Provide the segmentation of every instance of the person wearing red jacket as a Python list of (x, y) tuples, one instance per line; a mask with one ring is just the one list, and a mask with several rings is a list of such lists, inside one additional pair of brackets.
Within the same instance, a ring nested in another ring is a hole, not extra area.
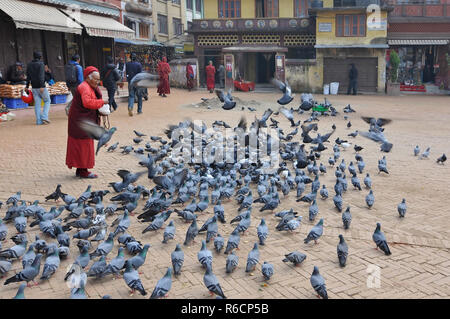
[(215, 76), (216, 70), (212, 62), (213, 61), (209, 61), (209, 65), (206, 68), (206, 75), (207, 89), (212, 93), (215, 87)]
[(66, 158), (66, 164), (69, 168), (76, 167), (76, 176), (83, 178), (97, 178), (97, 175), (87, 170), (94, 167), (95, 161), (94, 140), (87, 135), (79, 126), (80, 121), (87, 120), (100, 125), (100, 115), (98, 111), (103, 105), (109, 103), (103, 100), (101, 91), (98, 86), (100, 79), (99, 69), (89, 65), (84, 71), (84, 77), (85, 81), (78, 86), (75, 92), (68, 116), (68, 136)]
[(186, 68), (186, 69), (187, 87), (190, 92), (194, 86), (194, 73), (193, 68), (189, 62), (188, 61)]
[(160, 96), (165, 97), (166, 97), (166, 94), (170, 94), (169, 74), (171, 71), (169, 64), (167, 62), (167, 58), (163, 57), (161, 62), (159, 64), (158, 72), (159, 76), (159, 80), (160, 84), (159, 91)]

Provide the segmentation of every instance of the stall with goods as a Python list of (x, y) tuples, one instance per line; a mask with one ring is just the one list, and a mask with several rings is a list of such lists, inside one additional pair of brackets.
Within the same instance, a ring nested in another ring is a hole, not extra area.
[(28, 104), (22, 101), (21, 96), (22, 98), (22, 91), (24, 90), (25, 86), (26, 85), (21, 84), (15, 85), (3, 84), (1, 85), (0, 86), (0, 97), (7, 108), (12, 109), (24, 108), (28, 107)]

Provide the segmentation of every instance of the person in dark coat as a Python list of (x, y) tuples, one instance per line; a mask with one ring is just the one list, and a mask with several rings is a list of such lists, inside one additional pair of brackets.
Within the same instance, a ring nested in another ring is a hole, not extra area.
[(225, 88), (225, 69), (223, 65), (221, 64), (218, 69), (217, 74), (218, 72), (218, 77), (220, 85), (221, 88)]
[[(138, 108), (137, 113), (142, 115), (142, 102), (143, 96), (142, 91), (134, 86), (129, 85), (128, 110), (129, 116), (133, 116), (133, 111), (135, 96), (137, 97), (138, 101)], [(142, 72), (142, 64), (137, 61), (137, 57), (135, 53), (131, 53), (131, 62), (128, 62), (125, 67), (126, 69), (126, 76), (128, 84), (129, 84), (135, 75)]]
[(13, 65), (10, 66), (7, 73), (7, 81), (9, 81), (11, 85), (22, 84), (26, 84), (26, 76), (25, 72), (23, 68), (23, 64), (22, 63), (18, 61)]
[[(45, 70), (44, 63), (41, 61), (42, 57), (42, 52), (34, 52), (32, 62), (28, 63), (27, 68), (27, 79), (26, 86), (27, 90), (31, 83), (35, 107), (36, 124), (39, 125), (46, 124), (50, 124), (49, 116), (50, 104), (50, 96), (48, 91), (45, 85)], [(44, 102), (44, 107), (41, 113), (41, 100), (45, 101)]]
[(101, 76), (103, 82), (103, 86), (107, 89), (110, 107), (111, 106), (115, 112), (118, 106), (115, 100), (115, 93), (117, 89), (117, 83), (120, 79), (120, 75), (118, 70), (117, 70), (116, 66), (113, 62), (113, 58), (111, 56), (107, 56), (107, 63), (105, 67), (102, 71)]
[(358, 72), (354, 64), (355, 63), (351, 63), (351, 67), (349, 73), (349, 83), (347, 93), (347, 95), (350, 95), (351, 90), (353, 90), (353, 95), (356, 95), (357, 93), (357, 82)]
[(48, 65), (45, 65), (44, 69), (45, 71), (45, 82), (51, 85), (55, 84), (54, 78), (50, 68), (49, 69)]

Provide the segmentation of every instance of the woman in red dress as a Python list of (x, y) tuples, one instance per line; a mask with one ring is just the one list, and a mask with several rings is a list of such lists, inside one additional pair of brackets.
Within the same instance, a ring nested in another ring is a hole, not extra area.
[(194, 72), (192, 67), (190, 63), (188, 61), (186, 68), (186, 69), (187, 87), (190, 92), (194, 86)]
[(160, 61), (158, 72), (160, 85), (159, 92), (162, 97), (166, 97), (166, 94), (170, 94), (169, 74), (171, 71), (169, 64), (167, 62), (167, 58), (163, 57), (161, 63)]
[(209, 61), (209, 65), (206, 68), (206, 76), (207, 88), (210, 92), (211, 93), (213, 92), (215, 85), (215, 76), (216, 70), (212, 63), (212, 61)]
[(102, 99), (102, 95), (98, 86), (100, 79), (100, 75), (97, 68), (90, 66), (84, 70), (84, 77), (85, 81), (80, 84), (76, 89), (76, 93), (73, 98), (68, 117), (68, 136), (66, 158), (66, 164), (69, 168), (76, 167), (76, 176), (83, 178), (97, 178), (97, 175), (87, 170), (94, 167), (95, 163), (94, 141), (79, 127), (79, 122), (83, 120), (87, 120), (100, 125), (100, 116), (98, 111), (106, 102)]

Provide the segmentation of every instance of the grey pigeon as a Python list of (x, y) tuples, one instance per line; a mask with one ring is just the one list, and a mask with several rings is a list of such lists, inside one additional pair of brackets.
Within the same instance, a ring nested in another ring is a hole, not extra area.
[(382, 172), (387, 173), (385, 174), (389, 174), (386, 164), (387, 163), (385, 163), (381, 160), (379, 160), (378, 163), (378, 170), (379, 170), (378, 174)]
[(97, 156), (98, 152), (102, 146), (107, 144), (110, 140), (112, 136), (117, 129), (116, 127), (112, 127), (111, 129), (107, 130), (104, 128), (94, 123), (87, 120), (84, 120), (79, 123), (80, 128), (89, 136), (89, 137), (98, 141), (96, 152)]
[(367, 173), (365, 178), (364, 179), (364, 183), (367, 188), (371, 189), (372, 185), (372, 181), (370, 177), (369, 173)]
[(359, 160), (358, 162), (357, 160), (357, 165), (359, 173), (362, 174), (364, 170), (365, 166), (365, 164), (363, 160)]
[(400, 216), (401, 217), (405, 217), (406, 211), (407, 209), (406, 202), (405, 198), (403, 198), (401, 203), (397, 205), (398, 212)]
[(212, 238), (213, 240), (216, 236), (218, 232), (218, 230), (217, 217), (215, 216), (212, 217), (212, 222), (208, 224), (207, 229), (206, 239), (206, 243), (209, 243)]
[(233, 252), (232, 252), (227, 256), (226, 263), (226, 273), (231, 273), (235, 270), (238, 265), (239, 257)]
[(427, 160), (430, 154), (430, 147), (429, 147), (420, 155), (419, 159), (422, 159), (427, 158)]
[(373, 206), (375, 198), (374, 197), (372, 189), (371, 189), (369, 193), (366, 197), (365, 199), (366, 201), (367, 206), (370, 208)]
[(336, 194), (333, 198), (333, 202), (335, 206), (338, 210), (340, 213), (342, 210), (343, 203), (343, 199), (341, 195), (341, 194)]
[(352, 178), (351, 179), (352, 185), (359, 190), (361, 190), (362, 189), (360, 183), (360, 182), (356, 174), (357, 173), (353, 174)]
[(233, 250), (234, 249), (238, 249), (238, 248), (240, 241), (240, 236), (239, 232), (235, 229), (230, 235), (229, 239), (228, 240), (226, 248), (224, 253), (227, 254)]
[(198, 220), (194, 219), (191, 224), (187, 230), (185, 238), (184, 245), (189, 245), (195, 238), (198, 234), (198, 230), (197, 221)]
[(76, 288), (71, 289), (71, 294), (70, 299), (87, 299), (87, 297), (85, 289), (85, 281), (80, 281), (79, 287), (74, 287)]
[(110, 233), (106, 241), (103, 242), (99, 244), (97, 248), (94, 252), (90, 254), (90, 258), (96, 257), (99, 256), (104, 256), (108, 255), (111, 251), (113, 247), (114, 243), (113, 238), (114, 238), (114, 234), (112, 233)]
[(147, 293), (144, 288), (140, 279), (137, 271), (133, 266), (130, 261), (126, 261), (125, 266), (125, 271), (123, 275), (123, 278), (128, 287), (131, 288), (131, 293), (133, 294), (135, 290), (137, 290), (141, 293), (144, 297)]
[(26, 299), (24, 293), (24, 292), (26, 285), (27, 284), (23, 283), (19, 286), (19, 288), (16, 294), (13, 298), (14, 299)]
[(377, 225), (372, 237), (377, 246), (377, 250), (379, 248), (387, 255), (391, 255), (391, 253), (387, 242), (384, 234), (381, 230), (381, 224), (379, 223), (377, 223)]
[(87, 281), (87, 276), (79, 262), (76, 260), (71, 266), (64, 278), (64, 282), (69, 280), (70, 285), (73, 287), (78, 287), (72, 289), (74, 290), (80, 287), (85, 285)]
[(2, 278), (10, 269), (11, 271), (12, 265), (11, 261), (7, 260), (0, 260), (0, 274)]
[(205, 269), (209, 264), (212, 268), (212, 263), (213, 257), (211, 251), (207, 249), (205, 240), (202, 240), (202, 246), (200, 251), (198, 252), (197, 256), (198, 260)]
[(184, 253), (181, 248), (181, 244), (177, 244), (175, 249), (171, 254), (171, 260), (174, 272), (175, 277), (176, 276), (180, 275), (181, 269), (183, 265), (184, 261)]
[(225, 110), (229, 110), (233, 109), (236, 105), (236, 102), (231, 100), (229, 95), (227, 94), (223, 94), (225, 93), (221, 90), (216, 89), (215, 92), (220, 101), (224, 103), (225, 104), (221, 107)]
[(121, 269), (123, 269), (125, 262), (124, 252), (124, 248), (123, 247), (119, 247), (117, 256), (113, 259), (111, 261), (106, 267), (104, 271), (103, 275), (114, 274), (114, 275), (118, 276)]
[(339, 240), (340, 240), (337, 246), (337, 254), (340, 266), (343, 267), (345, 267), (348, 254), (348, 246), (345, 241), (343, 235), (340, 234), (339, 236)]
[(279, 99), (276, 101), (281, 105), (285, 105), (291, 102), (294, 98), (293, 98), (291, 89), (287, 81), (283, 82), (280, 81), (276, 79), (272, 79), (271, 81), (273, 85), (277, 87), (283, 94), (283, 96)]
[(131, 258), (129, 260), (132, 265), (136, 270), (145, 263), (147, 253), (150, 246), (150, 244), (146, 244), (143, 248), (139, 253), (138, 255), (134, 256)]
[(264, 218), (262, 218), (260, 224), (257, 228), (257, 235), (259, 239), (259, 243), (260, 245), (264, 245), (269, 233), (267, 225)]
[(296, 267), (302, 263), (306, 258), (306, 255), (302, 253), (295, 251), (285, 255), (285, 258), (281, 261), (286, 262), (292, 262)]
[(8, 259), (18, 259), (22, 257), (25, 254), (27, 246), (27, 241), (20, 243), (8, 249), (6, 249), (2, 251), (0, 251), (0, 257), (2, 257)]
[(159, 85), (159, 76), (145, 72), (140, 72), (133, 77), (130, 82), (130, 86), (139, 89), (147, 88), (156, 87)]
[(7, 236), (8, 231), (8, 227), (4, 224), (2, 219), (0, 217), (0, 242), (5, 240)]
[(351, 219), (352, 221), (352, 216), (350, 212), (350, 206), (348, 206), (346, 210), (342, 215), (342, 219), (344, 227), (344, 229), (348, 229), (350, 227)]
[(105, 274), (105, 272), (107, 268), (106, 258), (105, 256), (101, 256), (101, 258), (92, 265), (89, 270), (87, 274), (88, 277), (102, 278)]
[(89, 263), (91, 259), (89, 255), (87, 246), (83, 246), (81, 249), (80, 255), (76, 258), (76, 262), (84, 269)]
[(281, 227), (276, 229), (280, 230), (278, 231), (288, 231), (292, 232), (296, 229), (301, 225), (302, 217), (303, 216), (299, 216), (290, 220)]
[(212, 295), (216, 294), (217, 295), (225, 299), (227, 299), (226, 298), (216, 276), (214, 275), (212, 271), (211, 266), (208, 265), (205, 272), (203, 279), (204, 284)]
[(274, 268), (273, 265), (265, 261), (264, 262), (262, 266), (262, 272), (263, 276), (266, 281), (271, 279), (270, 278), (273, 276), (274, 272)]
[(328, 299), (328, 297), (324, 278), (320, 275), (319, 270), (317, 266), (314, 266), (314, 269), (310, 279), (310, 282), (312, 286), (318, 295), (318, 296), (323, 298), (324, 299)]
[(322, 188), (319, 193), (322, 198), (323, 199), (327, 199), (329, 195), (327, 188), (326, 190), (326, 185), (324, 184), (323, 183)]
[(221, 251), (224, 247), (224, 238), (218, 233), (216, 237), (214, 239), (214, 247), (217, 253), (220, 253)]
[[(5, 281), (4, 285), (8, 285), (10, 283), (15, 282), (26, 281), (28, 286), (30, 281), (34, 282), (34, 278), (39, 274), (40, 270), (41, 260), (42, 254), (38, 253), (40, 254), (37, 254), (32, 264), (28, 266), (20, 272), (18, 273), (14, 276), (9, 278)], [(35, 285), (37, 285), (36, 282)]]
[(113, 233), (113, 237), (120, 233), (124, 233), (128, 228), (130, 226), (130, 222), (129, 213), (127, 209), (125, 209), (124, 213), (117, 227)]
[(318, 206), (316, 202), (316, 200), (315, 199), (311, 205), (310, 204), (309, 211), (309, 220), (314, 222), (315, 218), (319, 212), (319, 210)]
[(163, 239), (162, 243), (167, 243), (169, 239), (174, 239), (175, 234), (176, 230), (175, 226), (174, 225), (173, 220), (171, 220), (166, 228), (165, 228), (163, 236)]
[(16, 229), (18, 233), (24, 233), (26, 232), (27, 222), (27, 217), (25, 217), (23, 212), (20, 212), (18, 218), (17, 216), (14, 220), (14, 226)]
[(7, 205), (13, 204), (17, 204), (17, 203), (21, 198), (21, 191), (18, 191), (18, 192), (7, 199), (6, 204)]
[(313, 227), (307, 236), (304, 240), (305, 245), (306, 244), (310, 242), (312, 240), (314, 240), (317, 245), (317, 240), (322, 236), (323, 232), (323, 218), (321, 218), (319, 222)]
[(259, 261), (259, 255), (260, 255), (257, 242), (256, 244), (255, 242), (253, 249), (249, 252), (247, 259), (246, 270), (246, 272), (250, 272), (255, 270), (256, 265)]
[(34, 246), (32, 243), (28, 248), (27, 252), (23, 255), (22, 259), (22, 263), (23, 269), (24, 269), (32, 264), (36, 256), (36, 254), (34, 250)]
[(156, 286), (151, 295), (150, 299), (157, 299), (163, 297), (167, 297), (169, 291), (170, 291), (172, 284), (172, 269), (173, 268), (169, 267), (168, 268), (165, 275), (157, 282)]
[(418, 145), (416, 145), (413, 151), (414, 151), (414, 156), (418, 156), (420, 152), (420, 149)]

